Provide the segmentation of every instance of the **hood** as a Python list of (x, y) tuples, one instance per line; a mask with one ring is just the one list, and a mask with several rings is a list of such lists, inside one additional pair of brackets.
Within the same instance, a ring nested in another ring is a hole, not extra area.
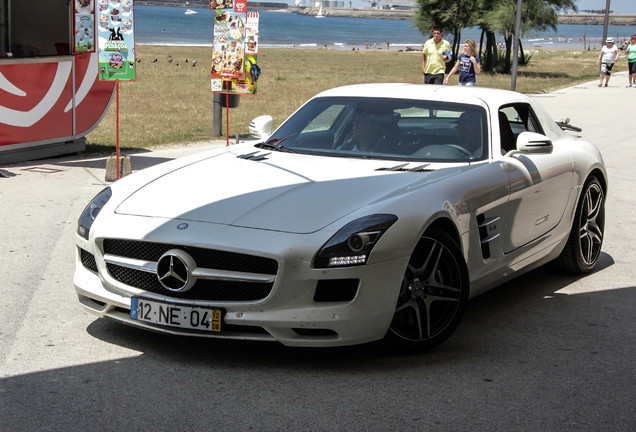
[(227, 151), (218, 155), (206, 158), (156, 177), (123, 200), (117, 208), (115, 213), (148, 217), (155, 217), (222, 224), (251, 228), (300, 233), (314, 232), (366, 205), (379, 202), (425, 179), (431, 172), (386, 172), (378, 169), (394, 166), (396, 162), (359, 160), (276, 153), (272, 153), (264, 160), (243, 159)]

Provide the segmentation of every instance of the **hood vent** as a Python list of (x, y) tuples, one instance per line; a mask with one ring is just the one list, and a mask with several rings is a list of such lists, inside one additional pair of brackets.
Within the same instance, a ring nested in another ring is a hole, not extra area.
[(377, 171), (387, 171), (410, 172), (429, 172), (434, 170), (425, 168), (431, 164), (427, 164), (419, 165), (408, 169), (409, 163), (404, 163), (406, 164), (401, 164), (396, 166), (390, 167), (386, 167), (377, 169)]
[(266, 152), (264, 153), (260, 151), (255, 151), (243, 155), (237, 156), (237, 158), (250, 160), (255, 161), (261, 161), (267, 159), (267, 156), (271, 154), (271, 152)]

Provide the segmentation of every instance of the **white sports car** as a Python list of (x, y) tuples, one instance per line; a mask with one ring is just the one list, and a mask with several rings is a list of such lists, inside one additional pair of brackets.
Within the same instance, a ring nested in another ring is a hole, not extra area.
[(458, 326), (469, 298), (551, 260), (569, 272), (588, 273), (598, 260), (602, 246), (607, 175), (600, 152), (594, 145), (566, 134), (534, 100), (514, 92), (490, 89), (403, 84), (364, 84), (328, 90), (310, 99), (270, 136), (271, 124), (258, 117), (251, 127), (264, 136), (259, 142), (226, 147), (157, 165), (124, 178), (102, 191), (85, 209), (78, 222), (75, 285), (81, 304), (96, 314), (150, 330), (182, 335), (275, 341), (294, 346), (331, 346), (364, 343), (384, 338), (405, 348), (428, 349), (447, 339)]

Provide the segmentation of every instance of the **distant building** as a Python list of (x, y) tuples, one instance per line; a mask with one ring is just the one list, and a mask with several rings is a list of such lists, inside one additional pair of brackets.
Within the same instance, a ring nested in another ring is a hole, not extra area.
[(372, 4), (371, 5), (372, 7), (385, 8), (396, 8), (413, 9), (417, 8), (417, 0), (387, 0), (383, 1), (375, 0), (362, 0)]
[(330, 0), (321, 0), (317, 1), (312, 1), (313, 7), (319, 8), (322, 3), (323, 8), (344, 8), (345, 3), (344, 1)]

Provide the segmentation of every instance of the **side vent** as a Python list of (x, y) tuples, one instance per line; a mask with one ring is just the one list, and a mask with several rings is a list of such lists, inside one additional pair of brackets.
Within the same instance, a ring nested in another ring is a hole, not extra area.
[(482, 213), (476, 216), (479, 232), (482, 256), (485, 260), (491, 257), (490, 243), (501, 235), (496, 223), (500, 220), (499, 216), (487, 219)]

